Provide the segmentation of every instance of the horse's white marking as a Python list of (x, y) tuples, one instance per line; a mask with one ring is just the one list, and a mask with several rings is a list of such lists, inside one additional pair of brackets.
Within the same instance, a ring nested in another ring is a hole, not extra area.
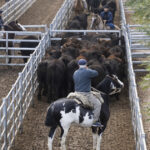
[(48, 137), (48, 150), (52, 150), (52, 146), (54, 137), (55, 135), (55, 131), (53, 135), (51, 139), (51, 137)]
[(72, 112), (72, 111), (68, 113), (65, 113), (65, 110), (64, 110), (60, 112), (62, 116), (61, 120), (60, 121), (60, 122), (63, 127), (67, 127), (70, 126), (71, 123), (76, 122), (74, 123), (79, 123), (79, 119), (80, 111), (78, 106), (76, 109), (76, 112)]
[(82, 0), (85, 10), (86, 9), (88, 8), (86, 0)]
[(83, 123), (82, 121), (81, 125), (87, 127), (91, 127), (93, 123), (93, 115), (91, 119), (89, 117), (89, 113), (87, 112), (83, 119)]
[(65, 103), (63, 103), (63, 106), (65, 106)]
[(62, 128), (64, 129), (64, 133), (61, 140), (61, 148), (62, 150), (66, 150), (66, 148), (65, 143), (67, 134), (70, 127), (70, 126), (67, 128)]
[(102, 137), (102, 134), (99, 134), (101, 135), (97, 137), (97, 146), (96, 150), (100, 150), (100, 146)]
[(96, 149), (97, 144), (96, 146), (97, 143), (97, 134), (93, 134), (93, 150), (97, 150)]
[(95, 17), (92, 17), (92, 21), (90, 27), (91, 30), (93, 28), (93, 24), (95, 19)]
[(115, 90), (116, 88), (113, 83), (112, 81), (110, 85), (110, 86), (112, 90)]
[(114, 76), (119, 84), (123, 86), (121, 87), (124, 87), (124, 83), (120, 80), (119, 79), (115, 74)]
[(52, 145), (53, 139), (50, 137), (48, 137), (48, 149), (51, 150), (52, 150)]
[(17, 23), (23, 31), (26, 31), (26, 28), (21, 25), (20, 23)]

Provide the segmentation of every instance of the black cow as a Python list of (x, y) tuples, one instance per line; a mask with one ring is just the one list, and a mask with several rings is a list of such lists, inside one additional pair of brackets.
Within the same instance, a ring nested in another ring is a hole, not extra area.
[(68, 91), (67, 89), (68, 93), (69, 93), (74, 91), (74, 87), (73, 76), (74, 72), (79, 68), (77, 61), (78, 60), (72, 60), (69, 64), (68, 62), (67, 69), (67, 83)]
[(67, 96), (65, 94), (65, 89), (67, 88), (64, 88), (65, 84), (66, 84), (64, 79), (65, 77), (65, 72), (66, 68), (65, 65), (63, 61), (59, 59), (55, 59), (53, 60), (48, 63), (47, 70), (47, 78), (48, 94), (48, 102), (54, 101), (55, 100), (61, 97)]
[[(37, 47), (39, 42), (21, 42), (20, 44), (20, 48), (36, 48)], [(21, 50), (21, 55), (24, 56), (31, 56), (29, 55), (33, 53), (33, 50)], [(38, 40), (38, 38), (34, 36), (27, 36), (29, 37), (25, 37), (24, 40)], [(27, 58), (23, 58), (25, 64), (27, 62)]]

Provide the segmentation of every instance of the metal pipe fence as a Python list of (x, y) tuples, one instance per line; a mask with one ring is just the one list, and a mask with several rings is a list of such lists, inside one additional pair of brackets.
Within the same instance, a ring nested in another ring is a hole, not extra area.
[(7, 23), (13, 20), (19, 19), (18, 18), (22, 15), (23, 15), (28, 8), (32, 6), (32, 4), (37, 0), (10, 0), (10, 1), (4, 4), (0, 9), (3, 10), (3, 15), (2, 13), (5, 24), (6, 23)]
[[(1, 43), (0, 52), (0, 65), (12, 66), (14, 65), (15, 67), (18, 63), (18, 66), (23, 66), (23, 62), (22, 64), (19, 60), (17, 63), (8, 63), (9, 58), (16, 59), (30, 58), (28, 57), (30, 56), (22, 56), (18, 55), (18, 52), (25, 51), (33, 51), (36, 49), (31, 47), (30, 48), (30, 43), (34, 43), (33, 42), (38, 44), (42, 38), (42, 37), (46, 34), (42, 32), (20, 31), (0, 31), (0, 34), (5, 34), (5, 39), (0, 39), (0, 45)], [(21, 42), (28, 43), (29, 45), (28, 47), (22, 48), (19, 47)], [(38, 39), (25, 39), (23, 38), (28, 36), (33, 36)], [(9, 35), (11, 34), (13, 34), (15, 35), (15, 39), (9, 39)], [(48, 31), (46, 27), (45, 29), (45, 26), (42, 26), (42, 28), (44, 27), (45, 32)], [(31, 26), (27, 26), (30, 27), (31, 29)], [(41, 26), (36, 26), (39, 27)]]
[(132, 122), (134, 133), (136, 145), (136, 150), (147, 150), (146, 141), (146, 139), (143, 124), (142, 120), (142, 116), (140, 106), (140, 102), (137, 91), (137, 87), (134, 70), (133, 68), (133, 64), (131, 51), (129, 39), (128, 33), (126, 20), (125, 15), (124, 8), (122, 0), (119, 1), (120, 5), (120, 10), (122, 25), (123, 34), (125, 38), (126, 48), (126, 56), (128, 67), (128, 72), (129, 90), (129, 96), (131, 109), (132, 115)]
[(65, 28), (68, 23), (69, 20), (72, 15), (73, 11), (73, 8), (75, 0), (65, 0), (65, 1), (62, 5), (58, 12), (57, 13), (55, 17), (50, 25), (50, 31), (55, 30), (61, 30)]
[(42, 58), (45, 54), (46, 49), (49, 47), (50, 39), (49, 34), (47, 31), (42, 38), (39, 44), (36, 48), (34, 52), (30, 57), (22, 72), (18, 74), (20, 75), (19, 76), (16, 81), (12, 88), (6, 97), (4, 98), (0, 107), (0, 149), (3, 150), (9, 150), (14, 141), (15, 137), (19, 130), (22, 131), (23, 127), (22, 128), (22, 123), (26, 113), (30, 105), (34, 103), (33, 98), (33, 97), (38, 85), (37, 82), (37, 77), (36, 72), (38, 65)]

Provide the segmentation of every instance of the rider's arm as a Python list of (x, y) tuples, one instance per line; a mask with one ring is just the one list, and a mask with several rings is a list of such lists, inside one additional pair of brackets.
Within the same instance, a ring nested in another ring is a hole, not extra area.
[(91, 78), (98, 76), (98, 72), (96, 70), (88, 69), (87, 68), (88, 72), (88, 76)]
[(108, 16), (110, 16), (107, 18), (110, 18), (106, 21), (109, 23), (112, 23), (113, 19), (112, 13), (110, 12)]

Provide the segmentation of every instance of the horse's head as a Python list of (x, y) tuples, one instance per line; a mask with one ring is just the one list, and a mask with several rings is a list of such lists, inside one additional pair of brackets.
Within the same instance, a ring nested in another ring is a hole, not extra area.
[(13, 28), (14, 31), (25, 31), (26, 29), (19, 23), (17, 22), (19, 21), (13, 21), (9, 23), (8, 26), (11, 26), (9, 27)]
[(93, 12), (92, 17), (92, 19), (90, 29), (92, 29), (103, 30), (104, 28), (104, 24), (102, 19), (101, 16), (97, 15), (99, 14), (94, 14)]
[(94, 23), (96, 19), (96, 17), (94, 13), (92, 13), (91, 16), (92, 20), (91, 18), (91, 22), (90, 29), (93, 29), (94, 27)]
[(102, 83), (101, 81), (99, 85), (98, 83), (97, 89), (109, 95), (113, 95), (117, 93), (120, 93), (124, 86), (124, 83), (121, 81), (119, 79), (116, 75), (105, 75), (107, 76), (103, 79)]

